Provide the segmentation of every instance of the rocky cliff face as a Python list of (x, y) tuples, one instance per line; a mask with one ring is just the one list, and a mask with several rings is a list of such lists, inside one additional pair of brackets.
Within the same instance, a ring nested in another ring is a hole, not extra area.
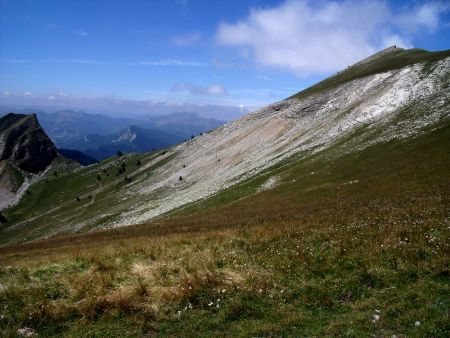
[(42, 171), (57, 157), (57, 151), (52, 142), (40, 126), (35, 114), (29, 115), (25, 115), (9, 113), (0, 119), (0, 160), (7, 160), (26, 172), (35, 173)]

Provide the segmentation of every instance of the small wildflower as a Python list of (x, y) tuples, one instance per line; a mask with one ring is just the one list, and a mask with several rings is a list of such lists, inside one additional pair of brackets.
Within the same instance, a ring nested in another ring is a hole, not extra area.
[(416, 327), (419, 327), (421, 325), (420, 321), (416, 321), (415, 324)]

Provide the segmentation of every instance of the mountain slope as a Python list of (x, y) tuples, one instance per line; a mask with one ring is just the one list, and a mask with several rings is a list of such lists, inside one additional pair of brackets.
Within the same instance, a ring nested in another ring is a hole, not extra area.
[[(33, 231), (35, 238), (50, 233), (69, 232), (100, 227), (114, 227), (145, 222), (175, 210), (234, 189), (251, 181), (260, 184), (230, 196), (241, 198), (258, 191), (275, 187), (282, 178), (270, 173), (278, 168), (294, 163), (314, 161), (324, 157), (327, 163), (377, 144), (419, 136), (449, 123), (449, 52), (435, 54), (420, 52), (414, 64), (413, 54), (397, 49), (389, 49), (342, 72), (339, 76), (344, 76), (348, 82), (329, 84), (326, 90), (299, 95), (300, 99), (292, 98), (266, 107), (188, 142), (179, 145), (166, 152), (112, 159), (94, 166), (88, 170), (66, 175), (57, 185), (63, 189), (85, 179), (86, 183), (79, 186), (79, 190), (65, 191), (65, 197), (55, 210), (50, 208), (53, 193), (47, 193), (47, 186), (35, 186), (36, 194), (46, 194), (50, 200), (37, 202), (26, 198), (22, 206), (9, 211), (11, 223), (19, 239), (21, 231)], [(362, 65), (391, 63), (393, 59), (396, 67), (380, 68), (366, 77), (353, 71)], [(96, 195), (95, 202), (77, 206), (76, 197), (81, 194), (85, 196)], [(404, 67), (396, 59), (399, 52), (402, 63), (404, 54), (409, 55)], [(16, 236), (11, 229), (9, 238)], [(124, 171), (117, 170), (126, 163)], [(96, 183), (98, 174), (103, 179)], [(141, 165), (136, 165), (138, 157)], [(17, 221), (21, 226), (13, 226)], [(29, 210), (33, 210), (32, 218)]]
[[(27, 327), (45, 337), (114, 336), (126, 337), (149, 336), (310, 337), (337, 336), (362, 337), (448, 337), (450, 181), (449, 57), (445, 57), (429, 62), (412, 63), (365, 77), (357, 77), (299, 99), (292, 98), (260, 110), (240, 120), (174, 148), (146, 154), (130, 154), (111, 158), (89, 167), (49, 174), (32, 186), (20, 205), (5, 212), (7, 222), (0, 226), (0, 243), (29, 242), (0, 248), (0, 303), (4, 304), (0, 329), (5, 336), (15, 336), (18, 329)], [(142, 224), (88, 232), (140, 216), (160, 215)]]
[(81, 152), (76, 150), (60, 148), (59, 147), (58, 152), (66, 158), (73, 160), (82, 165), (85, 166), (98, 162), (96, 160)]

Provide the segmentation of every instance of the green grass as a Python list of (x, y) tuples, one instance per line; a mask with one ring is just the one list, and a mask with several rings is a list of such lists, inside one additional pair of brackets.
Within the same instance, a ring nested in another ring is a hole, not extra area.
[[(154, 223), (80, 235), (62, 237), (0, 249), (0, 314), (4, 316), (0, 326), (4, 336), (14, 336), (17, 328), (29, 326), (45, 337), (172, 336), (200, 337), (219, 336), (346, 336), (353, 337), (370, 336), (447, 337), (449, 332), (448, 309), (450, 304), (448, 226), (450, 203), (450, 183), (448, 173), (450, 165), (450, 128), (449, 124), (414, 139), (395, 140), (339, 157), (330, 156), (344, 144), (306, 161), (287, 161), (256, 178)], [(273, 189), (254, 193), (270, 174), (280, 176), (280, 184)], [(373, 322), (374, 314), (379, 314), (380, 320)]]
[[(175, 155), (171, 154), (159, 160), (160, 152), (146, 154), (128, 154), (121, 157), (113, 157), (94, 165), (84, 168), (66, 170), (62, 164), (49, 172), (45, 178), (32, 186), (24, 196), (19, 205), (8, 209), (4, 213), (9, 221), (0, 231), (0, 244), (35, 239), (58, 231), (62, 233), (70, 231), (70, 223), (97, 220), (89, 227), (85, 227), (82, 231), (87, 231), (96, 225), (100, 225), (114, 218), (120, 211), (128, 208), (132, 202), (124, 203), (117, 200), (128, 181), (124, 180), (126, 175), (133, 182), (152, 174), (154, 170), (166, 163)], [(150, 161), (157, 159), (156, 163), (144, 171), (139, 170)], [(126, 170), (118, 175), (118, 170), (124, 163)], [(101, 213), (110, 215), (102, 219), (97, 218)], [(138, 159), (141, 164), (137, 164)]]

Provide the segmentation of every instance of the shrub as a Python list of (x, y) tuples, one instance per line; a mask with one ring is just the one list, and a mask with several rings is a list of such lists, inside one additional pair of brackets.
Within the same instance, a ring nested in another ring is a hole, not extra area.
[(121, 151), (117, 151), (117, 156), (119, 157), (123, 156), (123, 153)]

